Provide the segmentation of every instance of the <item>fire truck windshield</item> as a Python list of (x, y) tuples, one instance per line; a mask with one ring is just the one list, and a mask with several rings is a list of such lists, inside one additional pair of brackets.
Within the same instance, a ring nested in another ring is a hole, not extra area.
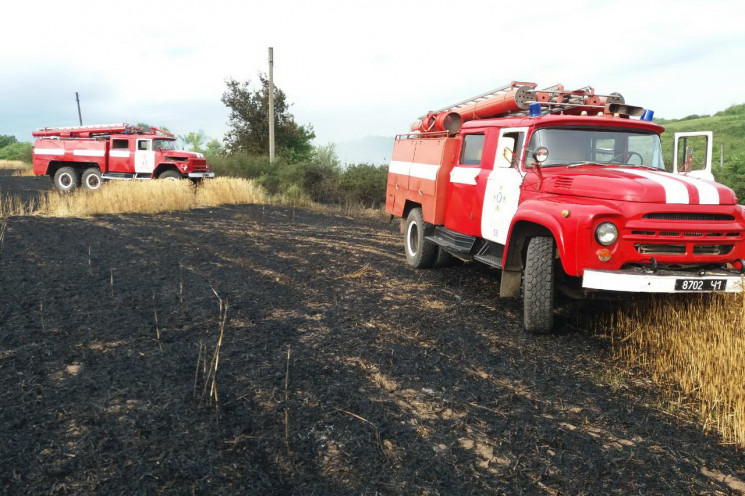
[(561, 166), (574, 166), (586, 164), (647, 167), (664, 170), (664, 166), (659, 135), (650, 132), (634, 131), (627, 129), (569, 128), (542, 128), (533, 133), (529, 147), (530, 153), (544, 146), (548, 151), (548, 159), (541, 164), (542, 167)]
[(171, 139), (157, 139), (153, 140), (153, 150), (176, 150), (176, 144), (175, 140)]

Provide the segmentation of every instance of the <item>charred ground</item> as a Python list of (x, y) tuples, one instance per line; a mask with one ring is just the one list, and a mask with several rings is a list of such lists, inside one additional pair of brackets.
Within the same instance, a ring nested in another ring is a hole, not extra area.
[[(7, 494), (580, 494), (731, 494), (725, 476), (745, 477), (743, 454), (654, 407), (655, 392), (612, 371), (610, 344), (599, 335), (563, 320), (559, 334), (537, 338), (522, 333), (520, 302), (497, 299), (498, 274), (473, 264), (418, 272), (405, 265), (397, 225), (274, 206), (248, 205), (154, 215), (99, 216), (88, 220), (11, 217), (0, 254), (0, 494)], [(208, 404), (200, 355), (214, 353), (220, 328), (219, 299), (227, 303), (227, 321), (217, 371), (218, 404)], [(5, 194), (25, 184), (48, 187), (32, 178), (1, 177), (0, 189)], [(598, 312), (597, 302), (564, 308), (567, 314)]]

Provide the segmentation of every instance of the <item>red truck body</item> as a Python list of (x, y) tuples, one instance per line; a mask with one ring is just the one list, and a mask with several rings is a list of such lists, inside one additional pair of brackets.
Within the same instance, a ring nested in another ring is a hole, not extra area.
[(537, 91), (533, 83), (517, 83), (423, 117), (411, 127), (419, 132), (397, 136), (388, 175), (386, 212), (401, 218), (408, 262), (419, 269), (432, 266), (445, 252), (462, 259), (480, 261), (502, 270), (500, 295), (525, 297), (525, 328), (538, 333), (552, 329), (554, 292), (557, 287), (580, 297), (596, 291), (671, 292), (743, 291), (745, 248), (745, 215), (732, 190), (705, 177), (710, 177), (710, 150), (707, 164), (692, 173), (689, 161), (678, 173), (677, 157), (673, 174), (664, 168), (659, 136), (665, 129), (647, 118), (635, 119), (645, 111), (625, 105), (620, 95), (597, 96), (591, 88), (567, 92), (560, 86)]
[(215, 177), (201, 153), (176, 150), (174, 137), (169, 133), (164, 133), (154, 128), (148, 132), (136, 127), (123, 124), (110, 125), (63, 128), (48, 128), (37, 130), (33, 134), (37, 139), (34, 145), (33, 164), (35, 175), (49, 175), (57, 189), (68, 192), (81, 184), (88, 189), (98, 189), (103, 181), (113, 179), (145, 179), (166, 178), (171, 179), (188, 178), (194, 180)]

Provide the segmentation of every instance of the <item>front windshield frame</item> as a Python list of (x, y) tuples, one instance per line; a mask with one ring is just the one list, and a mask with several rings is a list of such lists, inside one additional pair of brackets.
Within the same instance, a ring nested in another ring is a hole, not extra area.
[(528, 148), (528, 158), (539, 148), (544, 147), (549, 151), (548, 159), (539, 165), (543, 167), (572, 166), (586, 165), (642, 167), (666, 171), (664, 164), (660, 136), (652, 130), (612, 127), (557, 126), (538, 128), (532, 133)]
[(161, 150), (170, 151), (177, 150), (176, 145), (176, 140), (174, 139), (158, 138), (153, 140), (153, 150)]

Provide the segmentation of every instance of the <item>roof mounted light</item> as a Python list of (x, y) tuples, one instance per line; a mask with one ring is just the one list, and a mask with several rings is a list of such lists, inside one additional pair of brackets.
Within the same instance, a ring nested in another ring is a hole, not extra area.
[(529, 107), (529, 117), (540, 117), (542, 114), (541, 108), (541, 104), (537, 102), (533, 103), (531, 103)]
[(641, 117), (641, 120), (652, 122), (654, 115), (654, 111), (652, 110), (646, 109)]

